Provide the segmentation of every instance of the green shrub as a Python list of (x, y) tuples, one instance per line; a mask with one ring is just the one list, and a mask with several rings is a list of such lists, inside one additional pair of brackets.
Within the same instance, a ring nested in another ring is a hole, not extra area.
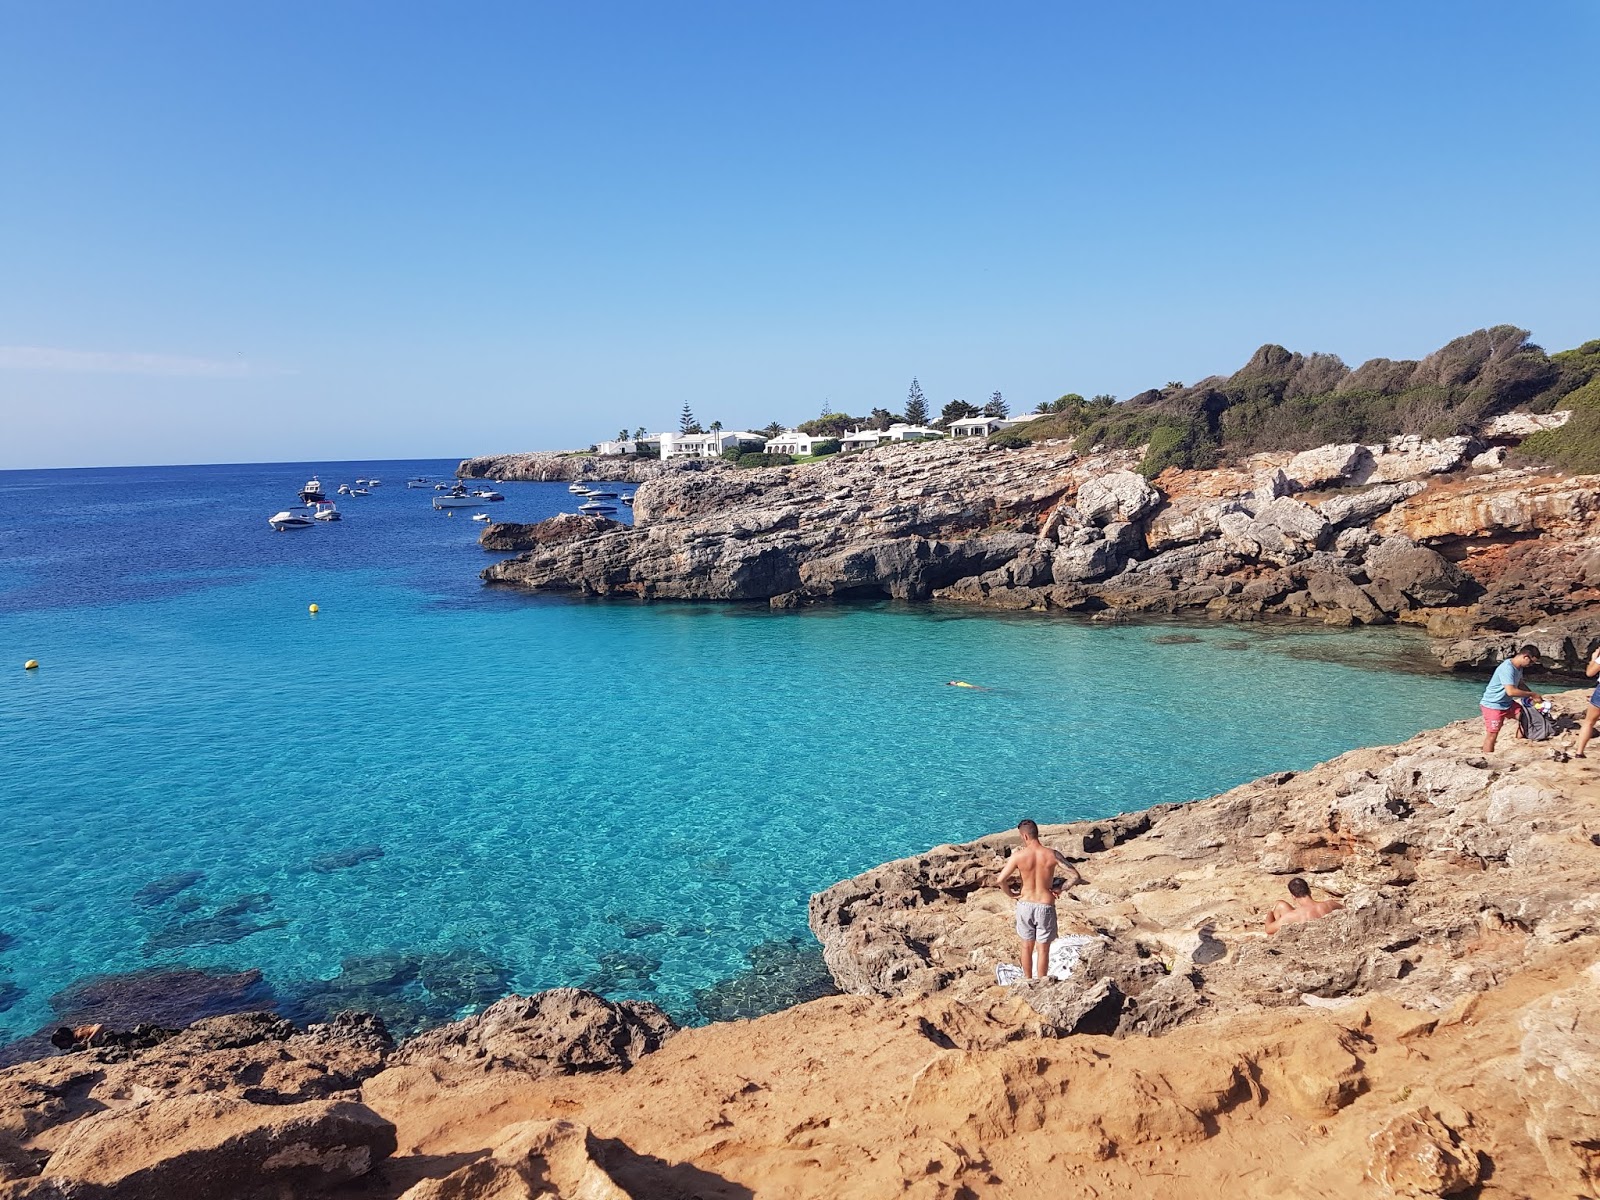
[(1551, 463), (1573, 473), (1584, 474), (1600, 473), (1600, 375), (1566, 396), (1559, 406), (1564, 409), (1570, 408), (1573, 414), (1566, 424), (1556, 429), (1535, 433), (1524, 440), (1519, 447), (1520, 454), (1533, 460)]
[(819, 458), (839, 453), (842, 443), (837, 439), (831, 438), (814, 443), (812, 449), (812, 458)]
[(792, 465), (795, 460), (792, 455), (781, 453), (771, 453), (756, 452), (739, 455), (736, 460), (736, 465), (741, 468), (751, 468)]
[(986, 440), (989, 444), (1009, 448), (1022, 448), (1031, 444), (1033, 440), (1015, 428), (1008, 428), (989, 435)]
[(1219, 449), (1202, 422), (1194, 421), (1183, 425), (1159, 424), (1150, 431), (1146, 454), (1140, 465), (1141, 472), (1149, 479), (1169, 467), (1191, 469), (1208, 468), (1215, 465)]

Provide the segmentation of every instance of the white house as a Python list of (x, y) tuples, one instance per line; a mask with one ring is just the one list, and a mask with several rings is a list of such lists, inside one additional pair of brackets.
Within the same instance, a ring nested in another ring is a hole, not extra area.
[(814, 455), (816, 445), (829, 439), (819, 436), (815, 436), (791, 429), (765, 441), (764, 451), (769, 454), (788, 454), (799, 458)]
[(659, 450), (661, 434), (649, 437), (599, 442), (596, 447), (599, 455), (605, 457), (614, 457), (634, 455), (651, 450)]
[(730, 431), (724, 430), (711, 433), (695, 434), (665, 433), (659, 434), (661, 459), (678, 457), (718, 458), (725, 450), (744, 444), (761, 447), (767, 439), (764, 434), (747, 431)]
[(942, 431), (932, 427), (906, 424), (902, 423), (893, 423), (883, 435), (887, 440), (903, 442), (937, 439), (944, 436)]
[(869, 448), (876, 445), (888, 436), (886, 432), (874, 430), (855, 430), (840, 439), (841, 450), (846, 452), (854, 450)]
[(1013, 419), (999, 417), (981, 415), (952, 421), (948, 427), (951, 437), (986, 437), (993, 433), (1018, 423)]

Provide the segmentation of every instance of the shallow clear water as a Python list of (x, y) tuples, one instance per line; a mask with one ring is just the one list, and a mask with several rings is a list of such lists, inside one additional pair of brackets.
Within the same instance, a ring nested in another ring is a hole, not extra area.
[[(584, 603), (483, 588), (474, 522), (433, 512), (407, 475), (447, 475), (454, 462), (319, 465), (326, 486), (376, 472), (387, 482), (370, 497), (342, 500), (342, 525), (275, 535), (264, 518), (294, 497), (305, 467), (262, 466), (0, 473), (0, 933), (1, 984), (13, 985), (0, 1026), (23, 1034), (50, 1020), (49, 995), (87, 974), (173, 964), (258, 966), (288, 996), (335, 977), (350, 954), (456, 954), (440, 969), (488, 974), (472, 994), (585, 982), (694, 1015), (693, 990), (739, 972), (755, 944), (804, 935), (808, 893), (890, 858), (1012, 825), (1023, 815), (1056, 822), (1206, 795), (1272, 770), (1303, 767), (1357, 745), (1391, 741), (1472, 712), (1479, 683), (1409, 671), (1421, 648), (1403, 632), (1093, 625), (1079, 620), (883, 606), (776, 613), (756, 607)], [(574, 505), (564, 485), (506, 484), (496, 519), (534, 519)], [(192, 888), (148, 906), (133, 899), (154, 878), (204, 871)], [(309, 864), (348, 850), (362, 862)]]

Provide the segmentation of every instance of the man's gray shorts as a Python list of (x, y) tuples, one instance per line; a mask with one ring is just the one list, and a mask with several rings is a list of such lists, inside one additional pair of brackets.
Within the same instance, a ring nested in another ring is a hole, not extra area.
[(1016, 913), (1016, 931), (1021, 940), (1037, 942), (1053, 940), (1057, 934), (1057, 920), (1055, 906), (1049, 903), (1018, 901)]

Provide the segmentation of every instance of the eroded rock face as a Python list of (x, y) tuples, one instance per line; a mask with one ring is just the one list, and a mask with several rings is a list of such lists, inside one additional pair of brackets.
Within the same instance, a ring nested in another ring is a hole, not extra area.
[(1600, 1189), (1600, 964), (1591, 967), (1578, 985), (1554, 995), (1523, 1017), (1519, 1088), (1528, 1105), (1528, 1130), (1544, 1157), (1552, 1178), (1571, 1190), (1571, 1194), (1593, 1194)]
[[(483, 456), (465, 459), (457, 467), (457, 477), (539, 482), (600, 481), (638, 483), (687, 465), (699, 466), (702, 460), (669, 460), (664, 463), (657, 460), (560, 452), (531, 452)], [(716, 469), (729, 465), (710, 460)]]
[(577, 514), (563, 513), (536, 523), (494, 522), (486, 526), (480, 536), (480, 544), (487, 550), (502, 552), (523, 551), (575, 541), (611, 530), (625, 528), (623, 523), (609, 518)]
[[(1043, 841), (1079, 863), (1086, 882), (1059, 903), (1062, 932), (1089, 939), (1068, 979), (1030, 983), (1016, 994), (1062, 1032), (1158, 1033), (1206, 1016), (1381, 994), (1433, 1011), (1490, 986), (1535, 948), (1600, 933), (1600, 886), (1594, 873), (1587, 801), (1574, 795), (1548, 744), (1511, 744), (1487, 760), (1476, 751), (1481, 730), (1468, 720), (1394, 747), (1353, 752), (1304, 773), (1272, 776), (1208, 800), (1102, 823), (1045, 827)], [(978, 997), (993, 987), (995, 968), (1017, 954), (1010, 900), (990, 886), (1016, 836), (999, 835), (884, 865), (813, 896), (809, 919), (839, 987), (859, 995)], [(1343, 899), (1344, 911), (1268, 936), (1261, 925), (1291, 874)], [(1556, 702), (1566, 712), (1580, 711), (1587, 693), (1568, 693)]]
[(1425, 1105), (1392, 1117), (1371, 1135), (1367, 1176), (1385, 1195), (1410, 1198), (1443, 1197), (1461, 1194), (1477, 1184), (1482, 1174), (1480, 1154)]
[(553, 989), (530, 996), (509, 996), (474, 1016), (421, 1034), (404, 1044), (394, 1056), (395, 1064), (455, 1065), (474, 1072), (513, 1071), (535, 1076), (624, 1068), (662, 1044), (676, 1029), (671, 1020), (655, 1005), (632, 1001), (612, 1002), (590, 992), (571, 987)]
[(587, 1127), (564, 1120), (523, 1122), (506, 1127), (487, 1155), (438, 1180), (426, 1180), (404, 1193), (402, 1200), (633, 1200), (596, 1159), (600, 1150)]
[(349, 1101), (317, 1101), (292, 1105), (264, 1105), (224, 1096), (202, 1094), (165, 1098), (88, 1117), (77, 1123), (46, 1165), (37, 1195), (59, 1194), (64, 1200), (168, 1200), (179, 1195), (197, 1200), (278, 1200), (279, 1196), (312, 1194), (363, 1177), (396, 1149), (395, 1127), (362, 1104)]

